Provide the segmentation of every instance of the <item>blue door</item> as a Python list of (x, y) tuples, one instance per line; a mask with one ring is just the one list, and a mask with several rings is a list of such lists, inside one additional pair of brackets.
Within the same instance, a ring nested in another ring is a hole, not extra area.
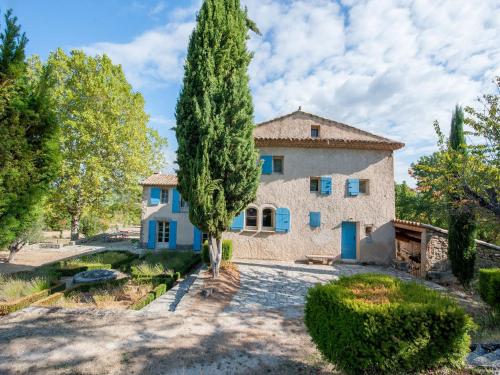
[(341, 238), (341, 259), (356, 259), (356, 223), (352, 222), (342, 222), (341, 231), (342, 229)]

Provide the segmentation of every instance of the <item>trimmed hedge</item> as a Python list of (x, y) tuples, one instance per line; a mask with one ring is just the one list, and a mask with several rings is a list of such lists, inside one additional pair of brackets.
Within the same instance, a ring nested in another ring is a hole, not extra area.
[(426, 369), (445, 366), (458, 367), (463, 366), (465, 357), (469, 351), (470, 338), (468, 333), (474, 326), (472, 320), (453, 300), (414, 282), (404, 282), (390, 276), (377, 274), (361, 274), (349, 277), (342, 277), (337, 281), (324, 285), (318, 285), (308, 290), (305, 312), (305, 324), (315, 344), (327, 359), (349, 374), (382, 373), (388, 374), (417, 372)]
[(131, 309), (138, 310), (142, 309), (144, 307), (165, 293), (170, 287), (169, 287), (165, 284), (161, 284), (157, 286), (145, 296), (131, 306)]
[(483, 300), (495, 309), (500, 311), (500, 268), (492, 268), (488, 269), (479, 269), (479, 291), (481, 296)]
[(108, 253), (113, 253), (118, 251), (106, 251), (99, 253), (94, 253), (89, 255), (85, 255), (79, 258), (70, 259), (74, 261), (82, 258), (81, 265), (75, 266), (68, 265), (66, 261), (61, 261), (57, 263), (55, 267), (55, 271), (60, 277), (67, 276), (73, 276), (77, 273), (90, 270), (101, 269), (120, 269), (123, 271), (127, 271), (129, 266), (134, 260), (139, 258), (138, 254), (134, 254), (127, 251), (119, 252), (122, 254), (126, 255), (126, 258), (112, 263), (86, 263), (85, 259), (90, 258), (95, 255), (102, 255)]
[(65, 283), (61, 283), (52, 287), (14, 301), (4, 303), (0, 303), (0, 316), (6, 315), (24, 308), (39, 300), (40, 300), (47, 296), (65, 289)]
[[(233, 253), (233, 245), (232, 240), (223, 240), (222, 243), (222, 260), (227, 261), (231, 261)], [(209, 249), (208, 240), (203, 243), (201, 255), (202, 259), (203, 262), (208, 265), (210, 264), (210, 260)]]

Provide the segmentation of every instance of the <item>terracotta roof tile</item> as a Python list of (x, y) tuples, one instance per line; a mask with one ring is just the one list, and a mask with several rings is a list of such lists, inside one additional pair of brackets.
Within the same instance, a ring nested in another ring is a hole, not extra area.
[(155, 173), (144, 180), (140, 183), (141, 185), (148, 186), (176, 186), (178, 182), (177, 177), (176, 175), (170, 174), (165, 174)]
[(305, 138), (283, 137), (279, 138), (271, 137), (259, 137), (254, 137), (256, 146), (259, 147), (270, 147), (277, 146), (286, 147), (288, 146), (293, 147), (320, 148), (338, 148), (361, 149), (395, 150), (404, 147), (404, 143), (394, 141), (378, 140), (362, 140), (354, 139), (332, 138)]

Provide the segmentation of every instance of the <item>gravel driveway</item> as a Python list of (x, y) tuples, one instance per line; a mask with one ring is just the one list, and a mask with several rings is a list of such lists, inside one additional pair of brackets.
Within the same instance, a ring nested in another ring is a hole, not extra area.
[(174, 312), (171, 308), (172, 295), (166, 295), (143, 312), (85, 309), (29, 308), (0, 319), (0, 374), (30, 373), (71, 374), (247, 374), (263, 373), (284, 374), (313, 374), (332, 373), (334, 369), (322, 360), (308, 336), (302, 321), (304, 299), (308, 288), (319, 282), (325, 282), (344, 274), (375, 271), (390, 273), (405, 278), (412, 278), (405, 274), (396, 274), (394, 270), (354, 265), (313, 266), (279, 262), (242, 261), (238, 262), (240, 288), (223, 303), (215, 302), (200, 297), (200, 290), (203, 286), (202, 277), (195, 281)]

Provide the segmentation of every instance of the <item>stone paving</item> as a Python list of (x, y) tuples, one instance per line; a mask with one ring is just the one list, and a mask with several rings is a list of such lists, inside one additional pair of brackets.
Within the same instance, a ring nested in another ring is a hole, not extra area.
[(303, 306), (308, 289), (318, 283), (323, 283), (336, 279), (343, 274), (347, 276), (359, 273), (375, 272), (389, 274), (405, 280), (412, 280), (423, 283), (436, 290), (444, 290), (444, 288), (434, 283), (417, 279), (406, 273), (399, 272), (391, 268), (358, 265), (354, 264), (314, 265), (297, 264), (288, 262), (268, 261), (256, 261), (238, 260), (237, 262), (240, 272), (240, 289), (225, 312), (244, 312), (261, 309), (285, 309), (289, 307)]

